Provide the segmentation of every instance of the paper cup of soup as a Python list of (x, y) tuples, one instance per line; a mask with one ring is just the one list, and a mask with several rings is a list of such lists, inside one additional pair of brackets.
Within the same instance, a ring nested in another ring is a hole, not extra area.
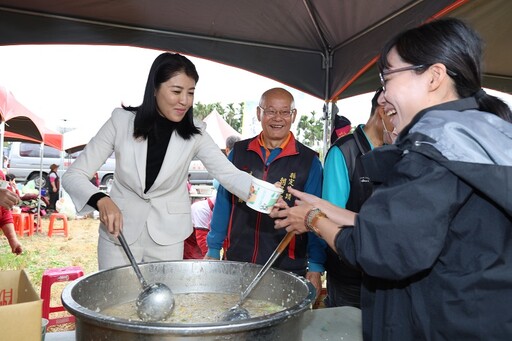
[(255, 210), (262, 213), (269, 214), (272, 208), (277, 201), (280, 196), (284, 190), (267, 182), (258, 179), (254, 179), (251, 185), (250, 194), (248, 200), (246, 201), (246, 205)]

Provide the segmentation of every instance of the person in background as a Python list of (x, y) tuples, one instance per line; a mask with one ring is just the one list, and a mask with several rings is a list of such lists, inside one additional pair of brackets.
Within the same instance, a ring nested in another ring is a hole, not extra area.
[[(297, 141), (290, 129), (297, 115), (293, 95), (283, 88), (273, 88), (263, 93), (257, 108), (257, 118), (261, 122), (262, 132), (255, 137), (235, 143), (228, 157), (234, 165), (258, 178), (271, 183), (280, 183), (284, 189), (288, 184), (317, 195), (321, 195), (322, 167), (317, 153)], [(226, 239), (224, 259), (229, 260), (264, 264), (287, 233), (274, 230), (274, 222), (268, 215), (251, 210), (237, 195), (231, 195), (220, 185), (207, 238), (208, 250), (206, 259), (220, 259), (220, 252)], [(304, 276), (313, 283), (319, 296), (321, 288), (321, 274), (324, 270), (325, 252), (323, 242), (313, 234), (294, 237), (287, 248), (276, 261), (275, 267)], [(294, 200), (290, 194), (285, 191), (282, 196), (290, 206), (294, 206)]]
[[(7, 188), (0, 188), (0, 227), (8, 241), (11, 248), (11, 252), (17, 255), (21, 254), (23, 250), (21, 244), (17, 238), (13, 222), (13, 219), (11, 210), (13, 206), (18, 204), (20, 200), (18, 195), (17, 195)], [(7, 180), (4, 174), (0, 169), (0, 180)]]
[(201, 252), (201, 257), (198, 258), (203, 259), (206, 254), (208, 250), (206, 239), (208, 233), (210, 229), (210, 225), (216, 198), (215, 194), (210, 197), (203, 200), (198, 201), (192, 204), (191, 210), (192, 222), (194, 228), (195, 238), (197, 244)]
[(91, 176), (90, 182), (95, 186), (99, 188), (101, 183), (99, 177), (98, 173), (96, 171), (92, 177)]
[[(232, 136), (227, 137), (225, 143), (226, 146), (224, 151), (226, 156), (228, 156), (231, 150), (232, 150), (235, 143), (241, 140), (240, 137), (234, 135), (230, 135)], [(217, 189), (218, 189), (219, 185), (220, 185), (218, 181), (215, 179), (213, 179), (212, 183), (214, 188)]]
[[(193, 102), (195, 89), (199, 76), (193, 63), (183, 55), (164, 52), (157, 57), (150, 68), (142, 103), (139, 107), (125, 106), (115, 109), (111, 116), (63, 176), (63, 186), (71, 197), (78, 211), (98, 209), (100, 222), (98, 249), (98, 263), (100, 270), (130, 263), (118, 240), (118, 234), (122, 232), (137, 262), (179, 260), (183, 258), (184, 241), (193, 231), (190, 212), (190, 199), (186, 184), (190, 162), (195, 157), (201, 161), (212, 175), (216, 177), (227, 190), (242, 198), (247, 198), (253, 177), (249, 174), (238, 169), (230, 163), (206, 131), (204, 123), (193, 118)], [(109, 195), (102, 192), (88, 180), (115, 151), (115, 180)]]
[(226, 144), (225, 151), (226, 156), (229, 155), (230, 151), (232, 150), (235, 143), (241, 140), (239, 136), (234, 135), (230, 135), (232, 136), (227, 137), (225, 143)]
[(276, 227), (299, 233), (314, 230), (348, 263), (360, 266), (364, 272), (361, 308), (364, 340), (508, 340), (512, 334), (512, 311), (509, 306), (512, 293), (512, 204), (510, 199), (512, 172), (512, 111), (503, 101), (486, 93), (481, 87), (482, 43), (477, 33), (461, 20), (448, 18), (430, 22), (399, 34), (384, 45), (378, 63), (383, 89), (379, 102), (391, 116), (391, 121), (399, 134), (394, 144), (376, 149), (368, 154), (368, 164), (375, 166), (381, 183), (357, 213), (337, 207), (312, 195), (290, 189), (291, 194), (300, 199), (299, 206), (289, 208), (282, 202), (275, 206), (270, 215), (276, 219)]
[(60, 178), (57, 172), (59, 167), (58, 165), (54, 164), (53, 163), (50, 167), (50, 171), (47, 178), (49, 182), (49, 204), (48, 209), (51, 210), (56, 210), (56, 202), (57, 202), (59, 198), (60, 182)]
[[(14, 226), (12, 214), (10, 210), (2, 206), (0, 208), (0, 226), (3, 233), (7, 239), (11, 249), (11, 252), (17, 255), (21, 254), (23, 251), (22, 245), (18, 240)], [(0, 189), (0, 197), (4, 195), (4, 191), (8, 191), (4, 189)]]
[(188, 192), (191, 193), (192, 189), (191, 176), (190, 172), (187, 177), (187, 184), (186, 182)]
[(17, 187), (16, 181), (15, 180), (15, 176), (12, 174), (6, 174), (5, 177), (9, 184), (8, 185), (7, 189), (14, 193), (19, 197), (20, 197), (20, 193)]
[[(373, 193), (373, 184), (369, 175), (361, 161), (361, 157), (383, 144), (383, 137), (385, 120), (389, 121), (389, 117), (384, 112), (384, 107), (378, 104), (378, 100), (383, 88), (379, 88), (375, 93), (371, 101), (370, 117), (365, 125), (360, 125), (350, 134), (338, 138), (328, 151), (324, 164), (324, 174), (322, 198), (339, 207), (346, 208), (357, 213), (363, 203)], [(325, 266), (326, 270), (326, 278), (327, 296), (324, 303), (327, 307), (344, 306), (351, 306), (360, 308), (360, 295), (362, 280), (362, 273), (360, 269), (351, 265), (340, 259), (335, 251), (328, 247), (326, 248), (327, 258)]]
[(350, 133), (352, 126), (351, 128), (351, 123), (349, 119), (344, 116), (339, 115), (335, 115), (333, 129), (331, 135), (331, 140), (330, 138), (331, 145), (333, 145), (337, 139)]

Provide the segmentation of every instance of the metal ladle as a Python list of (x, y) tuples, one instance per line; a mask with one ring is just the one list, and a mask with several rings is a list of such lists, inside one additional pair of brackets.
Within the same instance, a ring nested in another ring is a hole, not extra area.
[(275, 261), (289, 244), (294, 235), (294, 232), (288, 232), (274, 251), (270, 257), (249, 285), (242, 294), (240, 299), (236, 305), (227, 310), (221, 314), (219, 319), (222, 321), (234, 321), (246, 319), (250, 318), (250, 315), (247, 309), (241, 306), (250, 293), (259, 282), (263, 276), (267, 273), (268, 269), (272, 266)]
[(146, 322), (155, 322), (164, 320), (170, 316), (174, 308), (175, 300), (174, 295), (169, 287), (162, 283), (157, 283), (148, 285), (143, 276), (126, 241), (122, 232), (120, 232), (118, 238), (120, 243), (129, 259), (132, 266), (141, 284), (143, 290), (138, 296), (136, 301), (137, 313), (142, 320)]

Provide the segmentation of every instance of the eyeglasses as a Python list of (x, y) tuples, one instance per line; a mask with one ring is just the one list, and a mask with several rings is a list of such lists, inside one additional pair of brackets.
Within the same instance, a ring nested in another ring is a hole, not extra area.
[(390, 74), (391, 74), (404, 71), (417, 70), (428, 67), (426, 66), (428, 65), (421, 64), (423, 65), (416, 65), (404, 67), (396, 69), (386, 70), (379, 73), (379, 75), (383, 91), (386, 91), (385, 85), (386, 81), (384, 77)]
[(268, 118), (274, 118), (278, 115), (283, 118), (288, 118), (292, 116), (296, 111), (296, 109), (286, 110), (280, 110), (270, 109), (266, 109), (260, 106), (259, 107)]

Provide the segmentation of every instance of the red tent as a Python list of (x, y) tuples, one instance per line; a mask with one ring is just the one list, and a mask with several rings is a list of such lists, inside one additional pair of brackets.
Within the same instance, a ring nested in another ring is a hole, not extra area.
[[(48, 146), (61, 150), (63, 146), (62, 138), (62, 134), (52, 131), (46, 127), (43, 119), (33, 113), (16, 100), (13, 94), (3, 87), (0, 87), (0, 116), (1, 122), (5, 122), (5, 129), (2, 129), (0, 139), (0, 155), (3, 155), (3, 139), (11, 140), (37, 142), (35, 143), (43, 143)], [(40, 217), (41, 203), (41, 193), (39, 193), (37, 216)], [(37, 219), (37, 228), (39, 229), (41, 219)], [(40, 170), (40, 179), (43, 176), (42, 167)], [(42, 165), (42, 154), (41, 156), (41, 167)]]
[(11, 140), (21, 140), (41, 143), (62, 150), (62, 134), (53, 131), (46, 127), (44, 120), (33, 113), (17, 101), (13, 94), (5, 88), (0, 86), (0, 110), (1, 120), (5, 122), (5, 131), (4, 138)]

